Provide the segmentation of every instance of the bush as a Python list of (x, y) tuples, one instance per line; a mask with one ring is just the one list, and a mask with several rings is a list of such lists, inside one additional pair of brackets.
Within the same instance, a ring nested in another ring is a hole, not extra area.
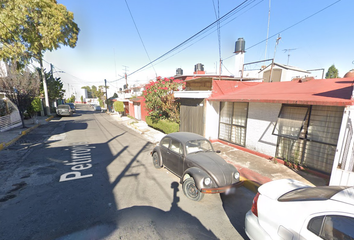
[(117, 112), (124, 112), (124, 103), (120, 101), (117, 101), (113, 103), (114, 110)]
[(171, 122), (167, 120), (162, 120), (154, 121), (150, 118), (152, 117), (147, 116), (145, 120), (146, 120), (146, 123), (150, 126), (167, 134), (180, 131), (179, 130), (179, 124), (175, 122)]

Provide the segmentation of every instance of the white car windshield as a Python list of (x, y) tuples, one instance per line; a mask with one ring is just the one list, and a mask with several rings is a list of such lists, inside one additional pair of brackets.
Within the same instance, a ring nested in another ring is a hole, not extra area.
[(198, 140), (192, 140), (187, 142), (186, 145), (186, 153), (188, 154), (197, 152), (201, 152), (213, 151), (213, 148), (211, 144), (208, 140), (202, 139)]

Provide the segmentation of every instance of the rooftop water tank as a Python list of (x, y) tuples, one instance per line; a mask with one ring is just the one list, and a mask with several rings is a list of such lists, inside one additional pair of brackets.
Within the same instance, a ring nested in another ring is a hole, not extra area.
[(236, 40), (235, 49), (235, 53), (241, 53), (239, 52), (244, 53), (245, 51), (245, 40), (242, 38), (238, 38), (237, 42)]
[(176, 75), (183, 75), (183, 69), (179, 68), (176, 70)]
[(200, 63), (199, 63), (195, 65), (195, 71), (193, 72), (204, 71), (204, 65)]

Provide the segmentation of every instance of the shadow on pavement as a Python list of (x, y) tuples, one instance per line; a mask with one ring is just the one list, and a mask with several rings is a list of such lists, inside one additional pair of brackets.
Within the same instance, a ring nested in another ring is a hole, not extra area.
[[(0, 194), (11, 194), (10, 198), (1, 203), (0, 234), (5, 239), (94, 239), (110, 238), (114, 233), (114, 238), (141, 239), (216, 239), (215, 235), (209, 230), (204, 227), (198, 219), (181, 209), (178, 205), (179, 199), (177, 195), (179, 191), (177, 181), (171, 184), (173, 199), (170, 210), (166, 211), (153, 207), (145, 206), (134, 206), (119, 210), (119, 201), (114, 190), (118, 188), (123, 191), (118, 193), (120, 198), (129, 197), (127, 193), (138, 194), (140, 190), (133, 187), (141, 188), (141, 181), (151, 181), (151, 185), (159, 185), (158, 181), (154, 178), (146, 179), (145, 172), (146, 167), (142, 160), (152, 149), (152, 144), (137, 138), (134, 146), (126, 145), (127, 133), (122, 128), (105, 143), (87, 144), (85, 137), (86, 131), (90, 131), (89, 123), (67, 121), (65, 125), (54, 131), (57, 137), (74, 130), (86, 130), (75, 132), (80, 142), (74, 142), (70, 145), (60, 146), (61, 139), (57, 139), (33, 146), (34, 151), (28, 153), (13, 173), (1, 187), (5, 191)], [(114, 176), (108, 172), (109, 167), (115, 169)], [(113, 144), (119, 150), (113, 153), (112, 148)], [(41, 132), (47, 128), (39, 128)], [(36, 130), (32, 134), (39, 134)], [(125, 185), (128, 181), (129, 187)]]

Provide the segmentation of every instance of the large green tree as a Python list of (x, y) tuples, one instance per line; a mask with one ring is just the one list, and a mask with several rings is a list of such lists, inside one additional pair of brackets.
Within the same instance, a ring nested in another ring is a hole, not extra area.
[[(44, 92), (47, 94), (47, 86), (43, 66), (43, 55), (47, 50), (51, 51), (60, 48), (61, 45), (75, 47), (78, 39), (79, 27), (74, 21), (74, 16), (72, 12), (68, 11), (64, 5), (58, 4), (56, 0), (1, 0), (0, 11), (0, 40), (2, 44), (0, 48), (0, 58), (6, 60), (12, 60), (24, 65), (33, 59), (35, 59), (39, 62), (42, 73), (44, 88)], [(46, 106), (49, 106), (48, 96), (46, 95)]]
[(338, 74), (338, 69), (334, 66), (336, 65), (331, 65), (333, 66), (330, 66), (326, 74), (326, 79), (338, 78), (339, 77)]

